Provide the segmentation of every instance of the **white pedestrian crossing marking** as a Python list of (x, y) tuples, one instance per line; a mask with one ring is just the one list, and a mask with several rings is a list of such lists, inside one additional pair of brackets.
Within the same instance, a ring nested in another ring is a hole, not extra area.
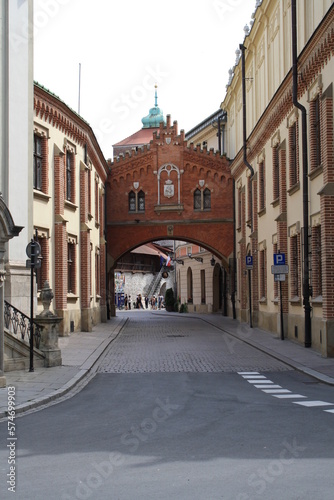
[(270, 380), (254, 379), (250, 379), (252, 380), (246, 380), (250, 383), (256, 384), (255, 383), (267, 384), (269, 385), (274, 383)]
[(263, 383), (255, 385), (254, 386), (254, 387), (262, 389), (268, 389), (266, 388), (270, 387), (270, 389), (278, 389), (282, 388), (282, 386), (273, 384), (274, 383), (268, 384), (261, 384)]
[(298, 394), (281, 394), (277, 395), (273, 395), (274, 397), (282, 399), (289, 399), (306, 398), (306, 396)]
[(238, 372), (239, 375), (258, 375), (261, 373), (257, 372)]
[(263, 389), (263, 392), (270, 394), (290, 393), (292, 392), (286, 389)]
[[(241, 376), (256, 388), (261, 389), (265, 393), (279, 399), (289, 399), (294, 400), (307, 398), (306, 396), (299, 394), (293, 394), (290, 390), (282, 388), (282, 386), (276, 384), (272, 381), (268, 379), (263, 375), (258, 372), (237, 372)], [(321, 401), (292, 401), (293, 403), (301, 405), (307, 407), (313, 407), (334, 406), (334, 403), (332, 403)], [(332, 409), (322, 410), (334, 414), (334, 408)]]
[(313, 407), (330, 406), (334, 406), (334, 404), (332, 403), (321, 401), (306, 401), (304, 402), (296, 402), (296, 404), (299, 404), (308, 407)]

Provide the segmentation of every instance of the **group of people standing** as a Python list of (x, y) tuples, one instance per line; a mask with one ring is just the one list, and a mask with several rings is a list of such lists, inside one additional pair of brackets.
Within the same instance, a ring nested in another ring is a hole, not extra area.
[[(133, 307), (136, 309), (144, 309), (144, 305), (145, 303), (145, 308), (148, 309), (150, 304), (151, 309), (155, 310), (160, 309), (163, 307), (163, 297), (162, 295), (156, 296), (154, 294), (150, 300), (146, 294), (143, 300), (142, 294), (138, 294), (134, 303), (133, 301)], [(131, 310), (131, 295), (129, 295), (125, 294), (124, 299), (124, 306), (125, 310)], [(143, 305), (143, 301), (144, 299), (144, 303)]]

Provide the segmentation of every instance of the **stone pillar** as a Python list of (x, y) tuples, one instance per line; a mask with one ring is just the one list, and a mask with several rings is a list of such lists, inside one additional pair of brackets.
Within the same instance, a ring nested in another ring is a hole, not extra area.
[(54, 295), (47, 280), (45, 283), (40, 295), (43, 305), (43, 309), (42, 313), (36, 316), (35, 320), (42, 328), (40, 349), (45, 355), (45, 366), (48, 367), (60, 366), (62, 364), (61, 351), (58, 346), (58, 326), (62, 319), (50, 311), (50, 305)]

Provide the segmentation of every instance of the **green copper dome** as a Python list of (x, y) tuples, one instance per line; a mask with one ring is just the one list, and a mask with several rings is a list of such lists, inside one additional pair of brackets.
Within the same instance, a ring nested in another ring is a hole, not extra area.
[(157, 128), (160, 126), (160, 122), (164, 122), (164, 124), (166, 123), (163, 114), (162, 110), (158, 107), (157, 102), (157, 85), (155, 85), (155, 107), (150, 109), (149, 113), (146, 117), (142, 118), (143, 128)]

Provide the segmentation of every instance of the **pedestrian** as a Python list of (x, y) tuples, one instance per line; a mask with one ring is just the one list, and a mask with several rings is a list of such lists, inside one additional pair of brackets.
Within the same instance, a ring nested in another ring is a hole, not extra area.
[(147, 295), (145, 295), (145, 306), (147, 310), (148, 308), (148, 306), (149, 300)]
[(128, 305), (130, 311), (131, 309), (131, 295), (129, 295), (128, 300)]
[(125, 310), (128, 310), (128, 298), (127, 293), (124, 298), (124, 302)]

